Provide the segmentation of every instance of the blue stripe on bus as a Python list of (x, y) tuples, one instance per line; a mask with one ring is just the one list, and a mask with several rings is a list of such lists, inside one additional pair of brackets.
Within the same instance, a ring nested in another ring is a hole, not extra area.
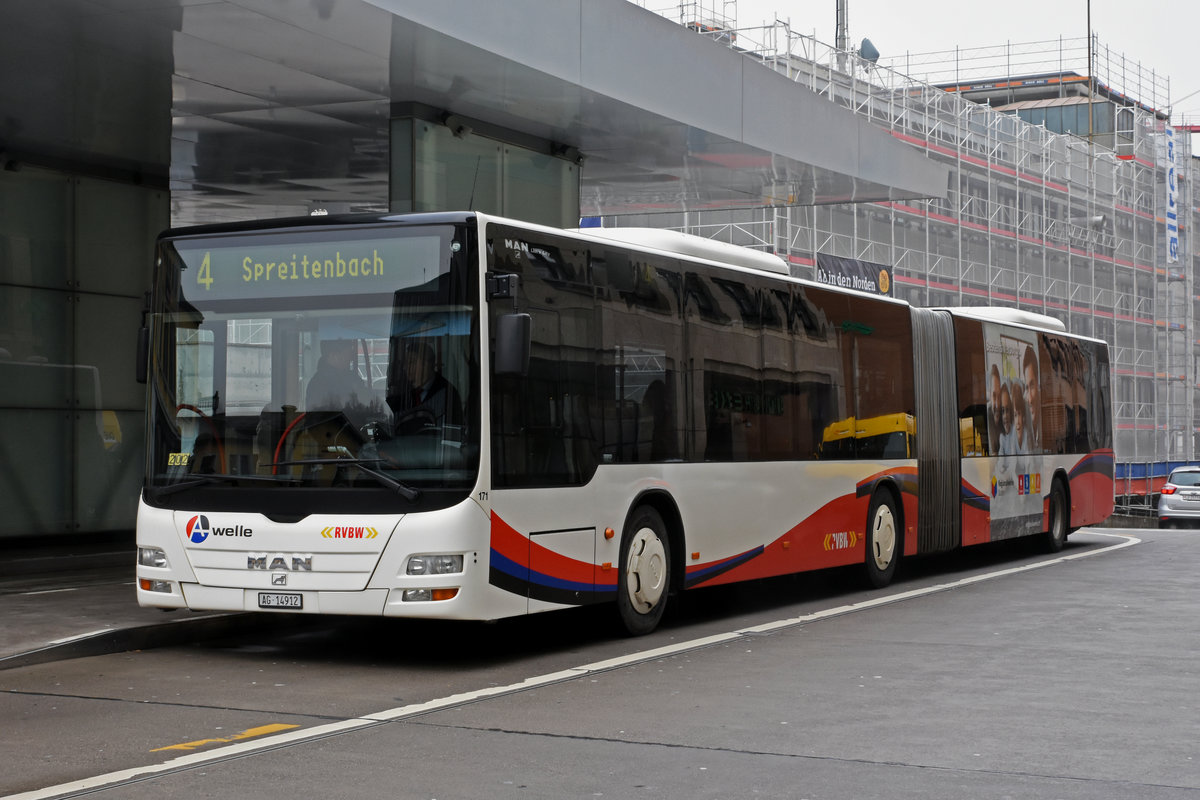
[(1090, 453), (1072, 468), (1069, 475), (1073, 479), (1081, 475), (1091, 473), (1098, 473), (1106, 477), (1111, 477), (1114, 473), (1114, 455), (1109, 452)]
[(508, 558), (495, 549), (492, 549), (490, 559), (491, 566), (493, 570), (497, 570), (523, 582), (527, 582), (530, 570), (528, 566), (520, 564)]
[(990, 498), (980, 493), (971, 486), (967, 481), (963, 480), (960, 485), (960, 501), (962, 505), (980, 510), (986, 512), (990, 510)]
[(765, 547), (761, 545), (753, 549), (720, 562), (715, 563), (688, 573), (685, 580), (685, 587), (690, 588), (713, 578), (746, 563), (764, 552)]
[(557, 578), (531, 569), (506, 557), (493, 549), (491, 553), (491, 574), (490, 583), (511, 592), (524, 595), (532, 599), (576, 605), (611, 599), (615, 594), (615, 586), (602, 586)]

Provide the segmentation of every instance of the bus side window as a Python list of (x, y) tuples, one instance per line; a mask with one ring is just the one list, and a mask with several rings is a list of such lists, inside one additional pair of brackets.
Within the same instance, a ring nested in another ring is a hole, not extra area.
[(675, 461), (682, 458), (681, 431), (682, 407), (680, 399), (683, 325), (678, 308), (680, 278), (675, 260), (646, 254), (632, 255), (599, 249), (592, 251), (592, 273), (595, 277), (600, 341), (595, 367), (597, 374), (597, 403), (601, 428), (597, 431), (603, 463), (618, 463)]
[(1050, 334), (1042, 334), (1041, 339), (1042, 353), (1041, 400), (1043, 416), (1043, 446), (1048, 453), (1068, 453), (1070, 432), (1073, 428), (1073, 422), (1067, 418), (1073, 415), (1073, 409), (1069, 408), (1070, 400), (1069, 381), (1063, 340)]
[(823, 289), (797, 287), (793, 292), (787, 315), (788, 327), (794, 341), (796, 430), (796, 457), (826, 460), (853, 457), (853, 439), (841, 441), (840, 428), (832, 427), (853, 416), (852, 381), (848, 357), (843, 357), (842, 350), (847, 339), (840, 326), (849, 314), (848, 300), (844, 295)]
[(703, 446), (697, 441), (696, 455), (706, 461), (741, 461), (761, 459), (764, 415), (768, 412), (762, 386), (759, 292), (754, 278), (733, 279), (714, 276), (698, 269), (685, 277), (690, 345), (695, 354), (692, 358), (694, 386), (702, 388), (704, 429)]
[[(954, 324), (957, 347), (956, 370), (958, 378), (957, 392), (959, 413), (960, 455), (964, 457), (995, 455), (999, 449), (1000, 430), (990, 410), (999, 402), (999, 375), (991, 376), (986, 368), (986, 355), (982, 322), (955, 317)], [(996, 397), (990, 396), (994, 390)]]
[(866, 305), (853, 304), (851, 310), (859, 312), (844, 324), (852, 339), (852, 346), (855, 353), (854, 375), (856, 422), (854, 429), (855, 443), (859, 458), (907, 457), (910, 441), (916, 433), (912, 411), (915, 401), (912, 379), (913, 347), (910, 315), (906, 307), (882, 304), (866, 313)]
[[(521, 275), (519, 307), (531, 316), (530, 366), (526, 377), (494, 375), (492, 411), (493, 472), (496, 487), (581, 485), (591, 478), (599, 461), (598, 447), (604, 424), (597, 403), (597, 372), (595, 361), (597, 338), (595, 304), (585, 252), (549, 235), (535, 240), (525, 232), (513, 237), (528, 240), (528, 250), (495, 250), (493, 269)], [(492, 315), (508, 312), (503, 304), (492, 304)], [(502, 236), (504, 228), (497, 226), (497, 234)]]

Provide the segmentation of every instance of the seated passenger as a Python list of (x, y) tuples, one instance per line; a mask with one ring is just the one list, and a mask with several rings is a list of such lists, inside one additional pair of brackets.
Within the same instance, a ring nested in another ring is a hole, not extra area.
[(316, 371), (310, 380), (306, 390), (306, 411), (323, 410), (340, 411), (353, 406), (366, 405), (370, 398), (365, 384), (357, 370), (357, 343), (353, 338), (321, 341), (321, 355)]

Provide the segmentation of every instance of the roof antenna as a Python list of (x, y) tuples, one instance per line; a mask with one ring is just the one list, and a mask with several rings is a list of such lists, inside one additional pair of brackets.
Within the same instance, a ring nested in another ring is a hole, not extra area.
[(477, 161), (468, 208), (467, 211), (473, 211), (473, 203), (480, 167), (482, 156), (477, 156)]

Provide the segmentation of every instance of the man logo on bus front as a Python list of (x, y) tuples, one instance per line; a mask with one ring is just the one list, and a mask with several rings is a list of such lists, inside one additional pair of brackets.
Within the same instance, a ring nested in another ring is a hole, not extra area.
[(207, 517), (203, 515), (198, 515), (191, 518), (187, 524), (186, 531), (188, 537), (191, 542), (198, 544), (204, 542), (209, 535), (211, 530), (209, 521)]

